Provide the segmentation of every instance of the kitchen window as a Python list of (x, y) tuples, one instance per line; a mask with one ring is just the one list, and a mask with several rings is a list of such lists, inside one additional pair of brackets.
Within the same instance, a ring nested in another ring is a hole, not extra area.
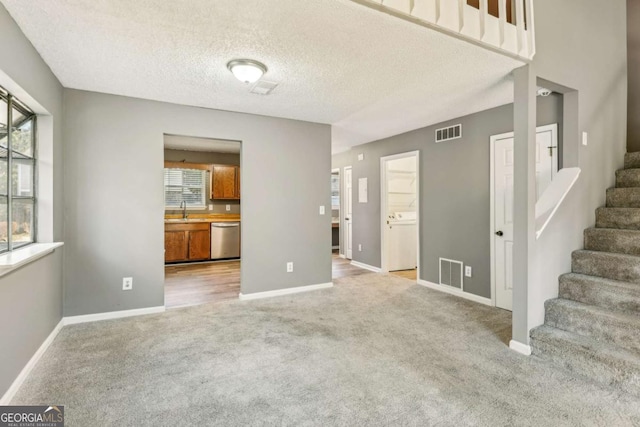
[(24, 104), (0, 86), (0, 253), (10, 251), (35, 242), (36, 194), (36, 115)]
[(180, 205), (185, 201), (187, 208), (200, 209), (206, 209), (206, 170), (173, 168), (164, 168), (164, 175), (165, 199), (165, 209), (179, 209)]

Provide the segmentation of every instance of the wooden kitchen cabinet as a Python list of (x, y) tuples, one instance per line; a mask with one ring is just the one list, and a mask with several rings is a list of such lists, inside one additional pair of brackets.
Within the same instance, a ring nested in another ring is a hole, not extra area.
[(207, 230), (197, 230), (189, 231), (189, 239), (188, 244), (189, 260), (197, 260), (210, 259), (211, 255), (211, 245), (209, 224), (207, 223)]
[(238, 200), (240, 199), (240, 170), (239, 166), (227, 165), (213, 165), (211, 176), (211, 199)]
[(210, 225), (207, 221), (200, 223), (165, 223), (165, 262), (193, 261), (210, 259)]

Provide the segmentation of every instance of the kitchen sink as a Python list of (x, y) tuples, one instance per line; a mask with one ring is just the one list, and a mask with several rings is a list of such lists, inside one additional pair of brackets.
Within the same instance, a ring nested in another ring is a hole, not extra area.
[(177, 218), (179, 219), (165, 219), (165, 222), (174, 223), (194, 223), (209, 222), (209, 220), (201, 218), (196, 218), (192, 219), (186, 218), (188, 219)]

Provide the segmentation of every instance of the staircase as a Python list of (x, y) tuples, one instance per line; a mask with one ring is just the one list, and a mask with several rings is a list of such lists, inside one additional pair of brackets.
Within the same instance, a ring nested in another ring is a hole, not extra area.
[(624, 169), (616, 172), (616, 187), (607, 190), (605, 207), (596, 210), (596, 227), (584, 231), (584, 250), (575, 251), (572, 255), (572, 273), (561, 276), (559, 282), (559, 298), (545, 302), (545, 324), (531, 331), (531, 345), (533, 354), (561, 365), (579, 375), (587, 376), (604, 383), (610, 384), (636, 394), (640, 394), (640, 152), (626, 154)]

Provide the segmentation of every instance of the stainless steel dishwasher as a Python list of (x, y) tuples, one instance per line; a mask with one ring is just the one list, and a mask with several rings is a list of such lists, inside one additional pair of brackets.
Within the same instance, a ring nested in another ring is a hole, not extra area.
[(240, 222), (225, 222), (223, 223), (211, 223), (211, 259), (240, 258)]

